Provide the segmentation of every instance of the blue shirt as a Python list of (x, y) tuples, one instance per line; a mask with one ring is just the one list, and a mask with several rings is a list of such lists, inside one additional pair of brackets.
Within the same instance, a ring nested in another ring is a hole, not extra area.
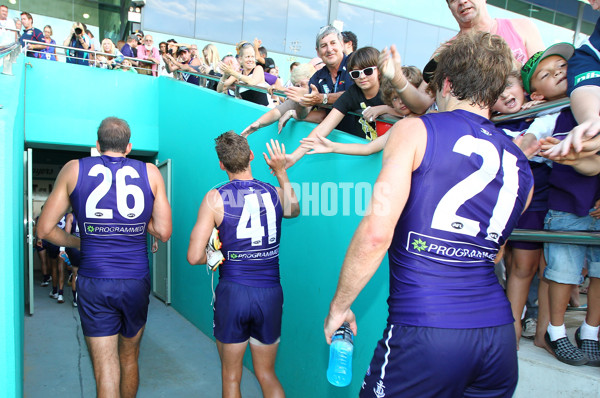
[(592, 34), (586, 42), (576, 49), (574, 54), (568, 62), (567, 77), (568, 86), (567, 93), (570, 96), (573, 90), (580, 86), (591, 85), (600, 86), (600, 19), (599, 17)]
[[(32, 28), (25, 30), (19, 40), (23, 48), (27, 47), (26, 46), (25, 40), (37, 41), (45, 44), (43, 32), (36, 28)], [(31, 57), (40, 58), (40, 55), (36, 52), (31, 51), (27, 51), (26, 54), (27, 57)], [(38, 51), (40, 50), (35, 50)]]

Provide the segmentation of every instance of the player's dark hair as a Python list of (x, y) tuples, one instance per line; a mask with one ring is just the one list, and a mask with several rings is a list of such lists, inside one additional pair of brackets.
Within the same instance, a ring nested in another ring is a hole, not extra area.
[(513, 68), (513, 60), (511, 50), (502, 37), (481, 32), (473, 32), (466, 34), (460, 34), (452, 41), (443, 47), (436, 59), (438, 63), (432, 78), (429, 83), (429, 88), (433, 94), (442, 90), (446, 77), (451, 85), (451, 93), (459, 100), (468, 100), (473, 105), (477, 105), (483, 108), (491, 108), (505, 89), (507, 78)]
[(251, 151), (246, 138), (241, 136), (230, 130), (215, 138), (215, 148), (219, 159), (223, 164), (227, 171), (234, 173), (238, 173), (247, 169), (249, 165)]
[(363, 69), (369, 67), (373, 66), (377, 66), (379, 57), (379, 51), (373, 47), (364, 47), (357, 50), (351, 54), (348, 60), (348, 66), (349, 70)]
[(129, 144), (131, 134), (129, 125), (125, 120), (114, 117), (106, 117), (101, 123), (98, 129), (97, 137), (101, 152), (111, 151), (116, 152), (125, 153), (127, 149), (127, 145)]

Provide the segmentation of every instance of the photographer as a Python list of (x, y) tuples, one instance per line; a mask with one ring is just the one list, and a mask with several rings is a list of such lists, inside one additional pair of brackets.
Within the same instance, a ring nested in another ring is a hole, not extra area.
[[(87, 50), (90, 48), (90, 39), (85, 32), (85, 28), (81, 22), (75, 22), (72, 27), (69, 36), (64, 40), (63, 45), (78, 49)], [(70, 63), (84, 65), (88, 65), (89, 53), (84, 51), (69, 49), (67, 53), (66, 63)]]

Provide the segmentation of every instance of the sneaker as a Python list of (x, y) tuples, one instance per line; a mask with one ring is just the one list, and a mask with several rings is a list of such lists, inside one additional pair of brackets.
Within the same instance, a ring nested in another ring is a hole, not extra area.
[(73, 307), (77, 307), (78, 306), (77, 301), (77, 292), (75, 291), (73, 291)]
[(578, 328), (575, 333), (575, 338), (577, 346), (587, 357), (588, 361), (585, 365), (591, 366), (600, 367), (600, 350), (598, 341), (590, 340), (582, 340), (580, 336), (580, 328)]
[(44, 287), (48, 286), (50, 281), (51, 281), (51, 276), (46, 276), (48, 277), (44, 277), (40, 285), (40, 286)]
[(56, 292), (50, 292), (49, 297), (54, 299), (58, 299), (58, 293)]
[(57, 296), (57, 302), (62, 304), (63, 303), (65, 302), (63, 295), (59, 294)]
[(588, 361), (588, 359), (584, 353), (579, 349), (572, 345), (572, 344), (567, 337), (561, 338), (555, 341), (551, 341), (549, 334), (546, 332), (544, 337), (546, 342), (548, 346), (552, 351), (556, 358), (560, 361), (574, 366), (578, 366), (586, 364)]
[(535, 336), (537, 325), (537, 320), (533, 318), (528, 318), (524, 320), (523, 325), (521, 336), (524, 338), (528, 339), (533, 340)]

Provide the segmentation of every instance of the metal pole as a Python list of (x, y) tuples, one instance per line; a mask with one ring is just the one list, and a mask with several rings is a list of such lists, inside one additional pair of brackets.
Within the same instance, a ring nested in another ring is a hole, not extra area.
[(576, 44), (577, 39), (579, 36), (581, 29), (582, 22), (585, 5), (584, 3), (579, 3), (578, 14), (575, 31), (574, 30), (573, 43), (574, 47)]

